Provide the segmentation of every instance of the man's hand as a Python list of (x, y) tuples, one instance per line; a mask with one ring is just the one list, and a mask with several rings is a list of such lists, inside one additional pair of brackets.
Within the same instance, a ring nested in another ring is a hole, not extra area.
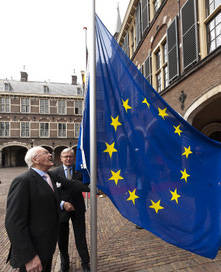
[(75, 210), (74, 206), (70, 203), (68, 202), (64, 202), (63, 207), (67, 212), (74, 211)]
[(36, 255), (32, 260), (25, 264), (25, 265), (27, 272), (41, 272), (43, 270), (42, 266), (41, 261), (38, 255)]

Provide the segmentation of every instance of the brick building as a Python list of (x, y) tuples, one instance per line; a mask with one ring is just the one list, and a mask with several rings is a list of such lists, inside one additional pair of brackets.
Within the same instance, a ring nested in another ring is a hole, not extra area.
[(221, 142), (221, 46), (221, 0), (131, 0), (129, 4), (121, 28), (115, 36), (126, 53), (152, 85), (173, 108), (195, 127), (206, 135)]
[(65, 147), (72, 147), (76, 149), (82, 115), (83, 105), (83, 93), (82, 86), (77, 83), (77, 77), (72, 75), (72, 84), (45, 82), (40, 82), (28, 81), (28, 74), (25, 72), (21, 72), (21, 77), (20, 81), (10, 80), (4, 79), (0, 81), (0, 167), (22, 166), (25, 165), (24, 158), (25, 153), (31, 146), (42, 145), (55, 155), (55, 162), (58, 163), (60, 151)]

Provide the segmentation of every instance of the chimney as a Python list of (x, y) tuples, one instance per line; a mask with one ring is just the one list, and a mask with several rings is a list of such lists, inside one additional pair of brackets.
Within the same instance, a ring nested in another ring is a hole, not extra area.
[(28, 80), (28, 76), (27, 72), (21, 72), (20, 71), (21, 75), (20, 81), (23, 82), (27, 82)]
[(72, 85), (77, 85), (77, 76), (76, 75), (72, 75)]

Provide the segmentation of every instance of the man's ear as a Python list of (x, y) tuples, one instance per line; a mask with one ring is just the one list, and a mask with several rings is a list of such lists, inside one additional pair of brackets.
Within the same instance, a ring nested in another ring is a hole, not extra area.
[(38, 164), (38, 159), (39, 158), (36, 157), (32, 158), (33, 165), (34, 163), (35, 165)]

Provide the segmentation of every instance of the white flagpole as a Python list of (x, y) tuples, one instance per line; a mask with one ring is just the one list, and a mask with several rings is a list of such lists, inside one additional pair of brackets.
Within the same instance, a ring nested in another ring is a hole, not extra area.
[(95, 80), (96, 74), (96, 49), (95, 44), (96, 46), (95, 35), (95, 0), (92, 0), (91, 15), (91, 43), (90, 66), (90, 172), (90, 176), (91, 186), (90, 191), (91, 191), (90, 195), (91, 205), (91, 271), (96, 272), (97, 264), (97, 207), (96, 190), (97, 168), (97, 162), (96, 131), (96, 78)]
[[(85, 98), (86, 88), (86, 79), (88, 71), (88, 53), (87, 38), (87, 27), (84, 27), (83, 29), (85, 33), (85, 71), (82, 71), (82, 75), (83, 87), (83, 92)], [(88, 193), (86, 193), (86, 209), (88, 209), (89, 201), (88, 197)]]

